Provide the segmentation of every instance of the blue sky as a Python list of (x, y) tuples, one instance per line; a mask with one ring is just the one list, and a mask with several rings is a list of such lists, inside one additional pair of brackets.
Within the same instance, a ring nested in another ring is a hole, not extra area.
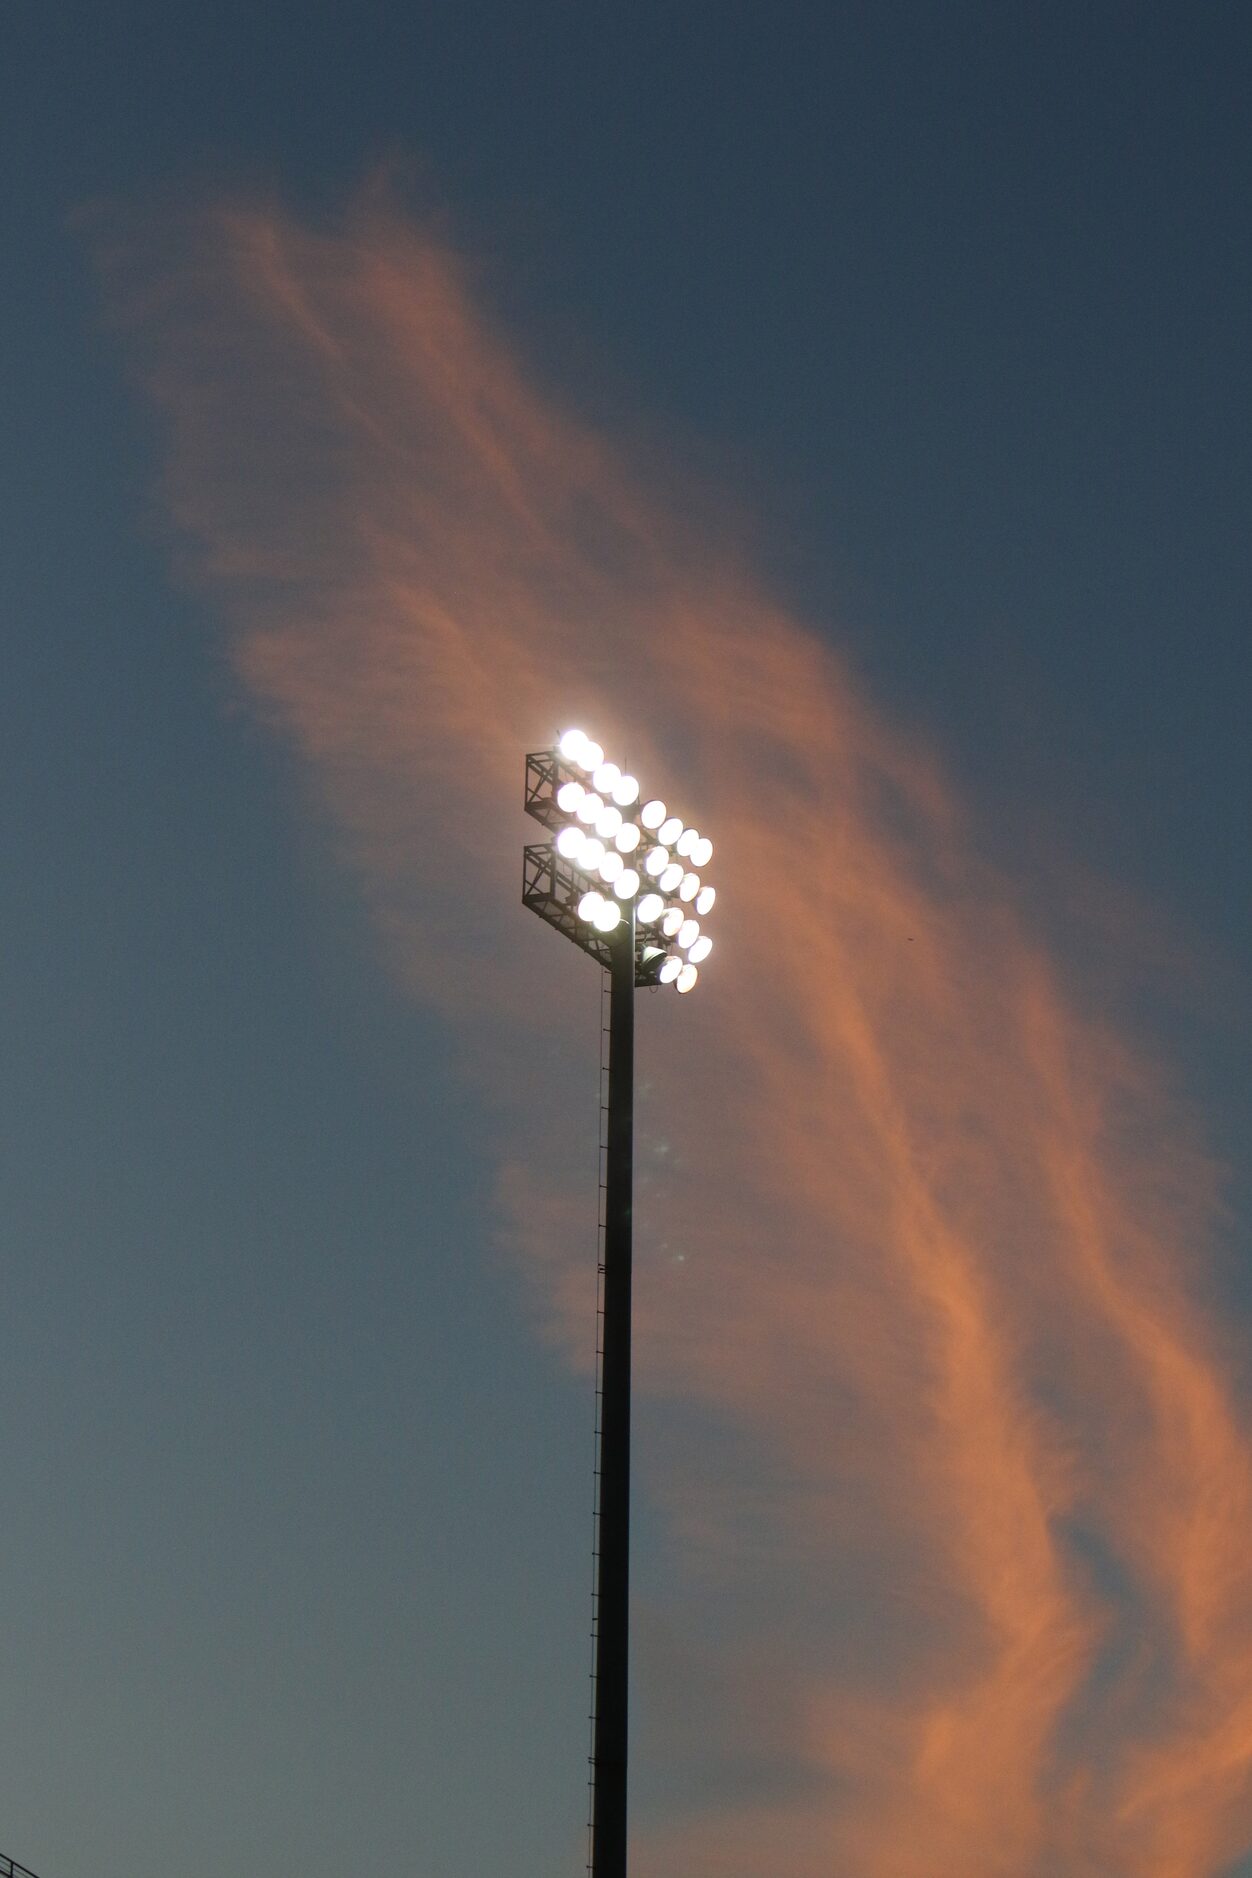
[[(982, 6), (514, 8), (473, 3), (453, 9), (16, 10), (3, 82), (9, 201), (3, 852), (10, 886), (4, 932), (6, 1710), (0, 1766), (0, 1848), (47, 1878), (198, 1878), (232, 1861), (327, 1878), (351, 1860), (441, 1878), (581, 1870), (589, 1568), (589, 1399), (507, 1241), (497, 1183), (515, 1131), (482, 1085), (477, 1023), (405, 980), (334, 794), (231, 661), (232, 605), (170, 522), (160, 477), (177, 444), (144, 391), (160, 336), (141, 319), (122, 337), (96, 261), (92, 204), (142, 230), (187, 206), (275, 195), (293, 227), (332, 220), (381, 162), (404, 171), (400, 195), (462, 255), (494, 325), (547, 396), (687, 491), (684, 525), (736, 543), (763, 588), (846, 666), (901, 741), (934, 749), (979, 855), (1102, 1011), (1158, 1061), (1224, 1175), (1227, 1206), (1200, 1289), (1225, 1314), (1235, 1401), (1243, 1402), (1251, 1114), (1247, 1092), (1249, 239), (1248, 26), (1235, 8), (1059, 6), (1033, 16)], [(721, 1702), (746, 1674), (724, 1651), (754, 1625), (751, 1574), (721, 1585), (704, 1628), (663, 1466), (642, 1497), (640, 1578), (654, 1712), (667, 1653)], [(680, 1871), (671, 1824), (810, 1780), (783, 1727), (777, 1754), (642, 1745), (638, 1794), (657, 1878)], [(594, 1206), (594, 1120), (573, 1098), (595, 1088), (596, 987), (562, 960), (559, 1036), (515, 1059), (513, 1100), (569, 1099), (569, 1203)], [(769, 1457), (746, 1458), (659, 1390), (642, 1439), (772, 1506)], [(814, 1657), (848, 1598), (795, 1552), (767, 1580)], [(811, 1823), (795, 1872), (829, 1869), (829, 1823)], [(499, 802), (501, 841), (525, 838), (512, 794)], [(478, 896), (476, 918), (524, 921), (521, 908)], [(544, 971), (519, 929), (516, 971)], [(689, 780), (715, 788), (707, 750)]]

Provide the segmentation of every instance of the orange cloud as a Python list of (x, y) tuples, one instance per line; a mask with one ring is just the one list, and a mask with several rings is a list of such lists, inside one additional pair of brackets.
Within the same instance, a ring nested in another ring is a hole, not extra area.
[(645, 1000), (637, 1294), (641, 1461), (674, 1555), (640, 1615), (672, 1644), (644, 1653), (638, 1863), (641, 1878), (911, 1878), (1213, 1878), (1252, 1841), (1247, 1782), (1252, 1746), (1252, 1449), (1219, 1342), (1192, 1288), (1214, 1217), (1214, 1177), (1161, 1081), (1133, 1045), (1081, 1011), (1005, 883), (981, 862), (939, 766), (868, 703), (828, 648), (782, 611), (728, 544), (538, 385), (484, 315), (466, 267), (437, 239), (372, 196), (327, 230), (257, 207), (100, 231), (112, 302), (171, 437), (166, 495), (183, 553), (229, 615), (237, 671), (258, 705), (300, 752), (409, 985), (456, 1014), (467, 1061), (501, 1113), (503, 1237), (531, 1273), (542, 1328), (576, 1362), (589, 1345), (588, 1138), (559, 1152), (528, 1118), (563, 1100), (570, 1070), (594, 1087), (595, 977), (518, 906), (520, 754), (579, 718), (718, 837), (719, 948), (699, 998)]

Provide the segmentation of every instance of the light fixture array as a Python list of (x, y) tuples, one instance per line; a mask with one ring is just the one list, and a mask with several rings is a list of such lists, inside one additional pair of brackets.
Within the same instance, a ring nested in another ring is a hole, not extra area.
[(528, 793), (527, 808), (551, 830), (553, 850), (572, 871), (578, 890), (575, 909), (578, 922), (606, 937), (616, 931), (627, 909), (633, 904), (641, 966), (648, 982), (671, 984), (683, 995), (693, 989), (713, 943), (704, 924), (715, 903), (716, 890), (701, 877), (713, 854), (713, 843), (654, 798), (641, 803), (638, 779), (607, 759), (602, 747), (580, 730), (570, 729), (538, 764), (545, 783), (541, 792)]

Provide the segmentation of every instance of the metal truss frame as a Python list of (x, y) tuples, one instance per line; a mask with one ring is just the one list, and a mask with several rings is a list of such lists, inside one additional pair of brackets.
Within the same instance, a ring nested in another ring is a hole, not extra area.
[[(552, 844), (527, 845), (523, 851), (523, 903), (608, 971), (613, 960), (610, 940), (577, 916), (578, 901), (593, 883), (563, 858)], [(556, 791), (562, 781), (576, 777), (576, 771), (563, 765), (554, 750), (527, 754), (524, 811), (550, 830), (567, 820), (555, 802)], [(645, 948), (655, 947), (655, 939), (645, 931), (635, 933), (635, 987), (655, 988), (663, 955), (645, 959)]]

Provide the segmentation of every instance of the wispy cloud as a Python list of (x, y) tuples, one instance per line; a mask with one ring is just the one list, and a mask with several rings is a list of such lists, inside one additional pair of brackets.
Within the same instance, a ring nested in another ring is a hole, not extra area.
[(675, 1551), (674, 1597), (645, 1623), (641, 1878), (1022, 1877), (1212, 1878), (1252, 1841), (1252, 1446), (1195, 1282), (1214, 1217), (1214, 1173), (1136, 1041), (1079, 1009), (1045, 943), (977, 852), (941, 769), (861, 695), (829, 648), (783, 612), (739, 556), (620, 451), (540, 387), (484, 315), (467, 266), (378, 195), (331, 228), (311, 228), (266, 205), (100, 226), (110, 297), (170, 430), (167, 501), (190, 565), (221, 600), (242, 681), (306, 762), (408, 983), (456, 1014), (470, 1072), (488, 1077), (502, 1113), (501, 1211), (550, 1335), (575, 1358), (588, 1339), (586, 1221), (571, 1214), (570, 1172), (533, 1129), (533, 1018), (567, 1056), (579, 1047), (569, 1010), (579, 965), (532, 922), (518, 963), (518, 756), (576, 718), (715, 831), (725, 916), (702, 995), (641, 1012), (652, 1093), (644, 1135), (638, 1299), (642, 1454)]

